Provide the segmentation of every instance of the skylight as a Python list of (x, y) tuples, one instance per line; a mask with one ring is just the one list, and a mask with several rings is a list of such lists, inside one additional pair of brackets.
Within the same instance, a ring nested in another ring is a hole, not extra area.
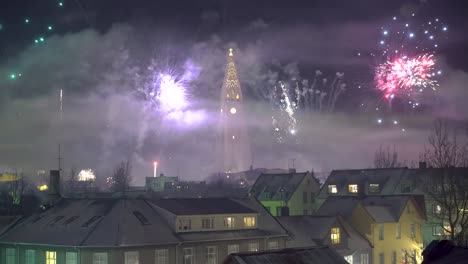
[(103, 216), (99, 216), (97, 215), (92, 217), (81, 226), (83, 227), (88, 227), (101, 218)]
[(78, 218), (80, 216), (73, 216), (69, 218), (62, 224), (64, 225), (68, 225), (69, 224)]
[(141, 212), (137, 211), (133, 211), (133, 213), (138, 220), (139, 220), (142, 225), (149, 225), (151, 224), (148, 220)]

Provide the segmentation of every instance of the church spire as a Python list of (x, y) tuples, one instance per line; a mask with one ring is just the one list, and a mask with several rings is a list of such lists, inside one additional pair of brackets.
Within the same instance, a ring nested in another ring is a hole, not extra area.
[(249, 167), (250, 157), (250, 151), (243, 113), (243, 98), (237, 70), (234, 60), (234, 53), (232, 47), (228, 52), (225, 76), (221, 93), (221, 121), (223, 152), (223, 167), (225, 173), (243, 171)]

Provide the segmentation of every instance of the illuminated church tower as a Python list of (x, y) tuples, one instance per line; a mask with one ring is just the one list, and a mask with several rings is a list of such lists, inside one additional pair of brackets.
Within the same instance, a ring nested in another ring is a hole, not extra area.
[(225, 76), (222, 88), (221, 97), (221, 130), (222, 158), (222, 164), (224, 172), (237, 172), (246, 170), (249, 168), (251, 161), (251, 157), (249, 144), (244, 117), (244, 111), (242, 102), (243, 98), (234, 58), (233, 50), (229, 48), (229, 53), (228, 55)]

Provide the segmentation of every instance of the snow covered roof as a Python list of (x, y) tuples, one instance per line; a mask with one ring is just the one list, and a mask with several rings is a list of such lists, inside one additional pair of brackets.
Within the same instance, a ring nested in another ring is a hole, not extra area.
[(292, 173), (270, 174), (261, 174), (255, 183), (252, 187), (250, 191), (251, 194), (261, 200), (288, 200), (294, 193), (304, 178), (309, 172), (305, 172), (303, 173)]
[(168, 211), (176, 215), (195, 215), (218, 214), (251, 214), (257, 212), (238, 203), (231, 199), (227, 198), (175, 198), (173, 199), (159, 199), (152, 201), (155, 205)]
[[(62, 199), (56, 205), (42, 213), (34, 215), (25, 219), (11, 230), (0, 237), (0, 242), (49, 245), (92, 247), (99, 246), (117, 246), (149, 244), (174, 243), (179, 242), (162, 218), (148, 205), (145, 200), (137, 199)], [(141, 220), (137, 217), (140, 213), (147, 222)]]
[(273, 251), (241, 253), (230, 254), (223, 262), (225, 264), (258, 264), (262, 263), (275, 264), (291, 263), (300, 264), (324, 264), (322, 263), (331, 264), (347, 264), (348, 262), (333, 249), (326, 246), (319, 246), (321, 247), (299, 248), (291, 248)]
[(348, 249), (353, 250), (371, 249), (368, 241), (363, 237), (348, 223), (340, 215), (326, 216), (317, 215), (315, 216), (292, 216), (276, 217), (279, 221), (292, 235), (292, 239), (288, 242), (288, 246), (295, 247), (302, 247), (318, 245), (324, 245), (332, 227), (338, 227), (343, 228), (344, 233), (342, 239), (346, 239), (350, 242), (346, 243)]
[[(259, 202), (252, 198), (233, 200), (224, 198), (222, 204), (219, 199), (177, 199), (171, 203), (168, 198), (163, 201), (138, 198), (126, 198), (63, 199), (47, 210), (23, 219), (0, 236), (0, 243), (87, 247), (117, 247), (171, 244), (199, 241), (207, 241), (231, 239), (245, 239), (250, 237), (277, 236), (287, 236), (286, 232), (282, 227), (263, 207)], [(194, 211), (197, 207), (206, 212), (235, 212), (258, 213), (257, 229), (247, 230), (234, 230), (227, 232), (192, 232), (181, 235), (176, 235), (171, 223), (157, 210), (156, 204), (172, 205), (172, 203), (178, 204), (177, 210), (187, 209), (187, 206), (194, 205)], [(212, 211), (215, 206), (223, 208), (217, 211)], [(206, 204), (204, 208), (199, 204)]]

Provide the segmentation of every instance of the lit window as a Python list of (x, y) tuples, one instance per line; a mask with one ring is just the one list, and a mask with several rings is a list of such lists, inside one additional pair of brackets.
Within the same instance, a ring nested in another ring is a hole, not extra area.
[(331, 193), (337, 193), (337, 186), (335, 185), (328, 185), (328, 192)]
[(137, 251), (127, 251), (129, 252), (125, 252), (125, 264), (139, 264), (139, 252)]
[(233, 217), (225, 217), (224, 220), (224, 224), (225, 228), (234, 228), (235, 226), (235, 218)]
[(397, 223), (396, 226), (396, 239), (400, 239), (401, 237), (401, 227), (400, 223)]
[(16, 264), (16, 249), (14, 248), (7, 248), (6, 251), (6, 264)]
[(231, 115), (232, 114), (236, 114), (237, 111), (236, 108), (232, 107), (230, 110)]
[(108, 262), (108, 254), (106, 253), (93, 253), (93, 264), (107, 264)]
[(66, 252), (66, 264), (77, 264), (78, 262), (78, 257), (76, 252)]
[(441, 207), (440, 205), (433, 204), (433, 214), (438, 215), (442, 214), (441, 213), (442, 208)]
[(184, 248), (183, 251), (183, 264), (192, 264), (193, 262), (193, 248)]
[(256, 226), (256, 221), (255, 217), (244, 217), (244, 227), (249, 228), (257, 227)]
[(379, 240), (384, 240), (384, 225), (382, 224), (378, 224), (378, 230)]
[(157, 249), (159, 250), (155, 250), (155, 264), (168, 264), (168, 249)]
[(361, 254), (361, 264), (369, 264), (369, 255), (367, 254)]
[(348, 263), (352, 264), (353, 262), (353, 256), (351, 255), (347, 255), (349, 256), (344, 256), (344, 258)]
[(46, 264), (55, 264), (57, 263), (56, 256), (56, 252), (52, 251), (46, 251)]
[(357, 193), (358, 191), (358, 185), (356, 184), (350, 184), (349, 183), (348, 188), (349, 193)]
[(179, 222), (178, 229), (181, 230), (191, 230), (191, 219), (189, 218), (179, 218)]
[(206, 218), (202, 219), (202, 229), (213, 229), (214, 227), (214, 218)]
[(275, 250), (279, 248), (279, 244), (278, 241), (269, 241), (268, 244), (268, 249), (273, 250)]
[(239, 251), (239, 245), (237, 244), (231, 244), (229, 245), (228, 246), (228, 250), (227, 248), (228, 254), (228, 255), (234, 253), (238, 253)]
[(340, 228), (331, 228), (331, 240), (332, 244), (339, 244), (340, 242)]
[(206, 252), (207, 262), (205, 263), (210, 264), (217, 264), (217, 248), (214, 246), (209, 246), (207, 247), (206, 248)]
[(248, 251), (251, 252), (257, 252), (259, 249), (259, 243), (257, 242), (252, 242), (248, 244)]
[[(25, 253), (25, 264), (35, 264), (35, 250), (26, 250)], [(66, 264), (68, 264), (67, 262)]]
[(412, 250), (411, 251), (411, 263), (415, 264), (417, 263), (416, 250), (414, 249)]
[(238, 100), (240, 99), (240, 95), (238, 93), (236, 96), (237, 101)]
[(369, 184), (369, 193), (379, 193), (380, 191), (380, 189), (379, 184)]

